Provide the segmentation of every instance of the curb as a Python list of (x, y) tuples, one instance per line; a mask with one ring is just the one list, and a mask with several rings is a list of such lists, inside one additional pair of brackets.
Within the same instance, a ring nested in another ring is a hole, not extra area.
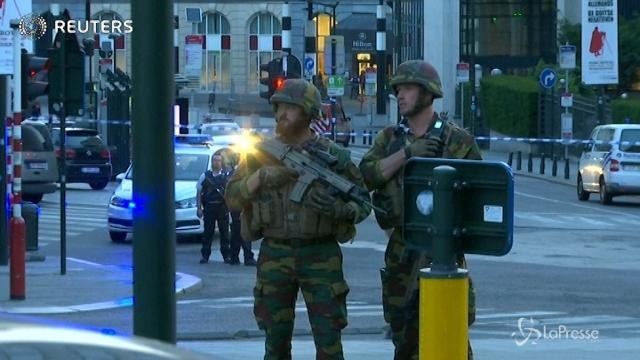
[[(236, 340), (245, 339), (264, 338), (264, 332), (261, 330), (240, 330), (233, 332), (200, 332), (178, 333), (177, 336), (177, 341), (204, 341), (227, 340)], [(340, 332), (343, 336), (356, 335), (384, 335), (387, 330), (387, 326), (382, 327), (347, 328)], [(294, 329), (293, 334), (294, 337), (303, 336), (313, 336), (311, 329)]]
[[(0, 312), (16, 314), (54, 314), (73, 313), (77, 312), (101, 310), (126, 307), (132, 306), (133, 302), (133, 296), (129, 296), (118, 299), (100, 302), (62, 306), (30, 306), (0, 307)], [(202, 280), (195, 276), (188, 274), (176, 272), (177, 281), (176, 282), (176, 297), (179, 298), (192, 291), (203, 288)]]

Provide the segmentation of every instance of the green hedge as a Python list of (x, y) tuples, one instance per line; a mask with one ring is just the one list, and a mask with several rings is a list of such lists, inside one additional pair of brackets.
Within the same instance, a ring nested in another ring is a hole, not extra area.
[(481, 103), (482, 115), (486, 124), (493, 130), (509, 136), (535, 137), (537, 132), (538, 86), (537, 81), (531, 78), (506, 75), (483, 77), (481, 81)]
[(612, 115), (612, 119), (613, 123), (624, 123), (625, 118), (630, 118), (632, 123), (640, 124), (640, 100), (634, 99), (616, 99), (611, 101)]

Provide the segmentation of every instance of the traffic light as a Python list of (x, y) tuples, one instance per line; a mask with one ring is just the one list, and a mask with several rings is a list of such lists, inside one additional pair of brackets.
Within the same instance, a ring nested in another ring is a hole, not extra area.
[(37, 97), (48, 94), (49, 87), (48, 84), (48, 74), (51, 64), (48, 58), (38, 57), (32, 54), (28, 54), (26, 50), (22, 48), (21, 59), (21, 93), (22, 91), (21, 105), (22, 109), (27, 110), (31, 101), (35, 100)]
[(278, 91), (284, 86), (285, 78), (285, 77), (281, 75), (277, 75), (273, 80), (273, 86), (274, 92), (277, 91)]
[[(282, 65), (281, 60), (279, 57), (278, 59), (274, 59), (269, 62), (265, 64), (260, 65), (261, 76), (263, 72), (267, 72), (267, 77), (261, 77), (259, 82), (263, 85), (267, 86), (267, 91), (261, 91), (259, 96), (268, 100), (269, 100), (277, 88), (277, 82), (281, 87), (284, 81), (284, 77), (282, 71)], [(280, 81), (276, 80), (280, 79)]]
[(85, 86), (84, 69), (84, 54), (81, 50), (75, 33), (58, 32), (54, 40), (54, 47), (49, 50), (49, 57), (51, 61), (51, 65), (49, 73), (49, 82), (50, 86), (49, 95), (49, 112), (52, 114), (70, 116), (82, 116), (84, 112), (84, 90)]

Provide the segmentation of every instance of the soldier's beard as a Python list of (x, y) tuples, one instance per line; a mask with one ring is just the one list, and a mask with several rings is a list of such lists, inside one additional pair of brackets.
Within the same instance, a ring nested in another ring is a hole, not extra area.
[(427, 96), (426, 94), (422, 93), (421, 92), (421, 96), (419, 96), (417, 101), (415, 105), (403, 115), (409, 118), (410, 118), (415, 116), (424, 110), (432, 105), (434, 100), (433, 96)]
[(278, 119), (276, 126), (276, 133), (277, 135), (286, 139), (294, 139), (299, 137), (303, 135), (308, 132), (309, 126), (309, 121), (303, 119), (299, 119), (291, 120), (285, 117)]

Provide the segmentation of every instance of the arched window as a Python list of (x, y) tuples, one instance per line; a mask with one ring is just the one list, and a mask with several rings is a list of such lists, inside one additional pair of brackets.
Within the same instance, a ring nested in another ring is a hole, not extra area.
[(224, 15), (218, 12), (207, 12), (203, 14), (202, 22), (193, 24), (193, 32), (205, 36), (205, 56), (203, 56), (203, 60), (200, 80), (201, 88), (218, 93), (226, 93), (231, 91), (231, 47), (230, 24)]
[(282, 30), (280, 21), (272, 14), (265, 11), (255, 15), (251, 21), (249, 27), (249, 60), (248, 89), (253, 89), (257, 92), (259, 91), (260, 65), (267, 63), (274, 58), (281, 56), (282, 44), (282, 38), (281, 36)]

